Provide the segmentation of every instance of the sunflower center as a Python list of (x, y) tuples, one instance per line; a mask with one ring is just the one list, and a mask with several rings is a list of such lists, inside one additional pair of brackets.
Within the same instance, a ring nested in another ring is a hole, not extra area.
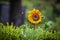
[(39, 20), (39, 15), (34, 14), (33, 17), (34, 22), (35, 21)]

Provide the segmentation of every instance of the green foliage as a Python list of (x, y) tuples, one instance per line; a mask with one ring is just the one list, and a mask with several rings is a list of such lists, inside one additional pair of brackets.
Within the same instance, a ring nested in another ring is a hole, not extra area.
[(54, 21), (52, 29), (57, 30), (55, 31), (60, 31), (60, 17), (56, 17), (55, 22)]
[(60, 38), (60, 32), (56, 32), (55, 30), (53, 34), (53, 30), (52, 31), (48, 31), (44, 30), (41, 28), (40, 27), (36, 28), (32, 28), (28, 27), (27, 23), (26, 25), (21, 25), (23, 26), (17, 27), (13, 26), (13, 24), (11, 25), (8, 24), (5, 26), (0, 23), (0, 40), (49, 40), (47, 39), (53, 40), (57, 40), (57, 38), (60, 39), (59, 36)]

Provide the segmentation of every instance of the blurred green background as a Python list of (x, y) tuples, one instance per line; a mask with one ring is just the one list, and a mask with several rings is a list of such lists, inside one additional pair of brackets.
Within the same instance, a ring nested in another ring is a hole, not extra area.
[[(54, 25), (50, 27), (53, 27), (51, 29), (57, 30), (60, 31), (60, 4), (59, 0), (22, 0), (22, 5), (26, 7), (26, 15), (25, 13), (26, 17), (27, 20), (27, 16), (29, 12), (30, 11), (34, 9), (34, 8), (40, 10), (40, 12), (41, 12), (43, 16), (43, 20), (42, 23), (49, 22), (47, 23), (52, 22), (53, 24)], [(27, 23), (27, 21), (24, 22)]]

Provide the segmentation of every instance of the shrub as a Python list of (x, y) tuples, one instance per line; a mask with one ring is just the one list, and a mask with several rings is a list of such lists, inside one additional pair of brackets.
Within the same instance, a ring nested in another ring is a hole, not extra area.
[(25, 28), (24, 26), (16, 27), (12, 25), (7, 25), (5, 26), (0, 23), (0, 40), (57, 40), (58, 37), (58, 40), (60, 39), (59, 36), (60, 38), (60, 32), (58, 32), (54, 31), (54, 33), (51, 31), (47, 31), (40, 28), (29, 28), (29, 27), (25, 25)]

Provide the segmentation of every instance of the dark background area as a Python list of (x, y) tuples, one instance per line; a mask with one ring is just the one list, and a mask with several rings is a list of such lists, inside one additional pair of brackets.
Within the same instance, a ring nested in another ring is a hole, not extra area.
[[(19, 26), (24, 23), (24, 16), (25, 16), (25, 13), (23, 11), (25, 10), (25, 7), (24, 7), (21, 5), (21, 0), (5, 0), (5, 1), (4, 0), (0, 0), (0, 22), (1, 22), (6, 25), (7, 22), (9, 22), (11, 24), (13, 22), (13, 23), (15, 26)], [(4, 2), (5, 2), (5, 3)], [(22, 13), (23, 12), (23, 13)], [(23, 16), (23, 17), (22, 17)]]

